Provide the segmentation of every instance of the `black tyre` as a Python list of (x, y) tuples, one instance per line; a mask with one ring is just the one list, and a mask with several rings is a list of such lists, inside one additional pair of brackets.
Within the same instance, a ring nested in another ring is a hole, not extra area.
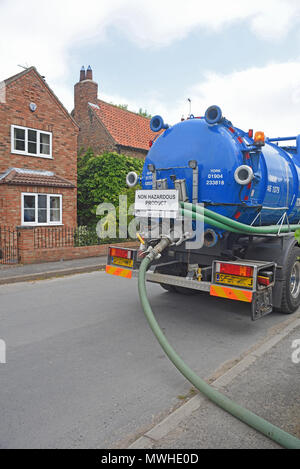
[(300, 247), (293, 247), (290, 252), (285, 266), (284, 267), (284, 274), (283, 289), (281, 307), (279, 308), (280, 312), (286, 314), (290, 314), (296, 311), (300, 304)]

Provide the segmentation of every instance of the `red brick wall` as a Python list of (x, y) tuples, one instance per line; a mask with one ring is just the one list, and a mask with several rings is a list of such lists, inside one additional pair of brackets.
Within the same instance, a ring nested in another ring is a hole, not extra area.
[[(74, 88), (74, 101), (75, 105), (73, 115), (80, 128), (78, 139), (78, 152), (81, 151), (85, 152), (90, 146), (93, 149), (94, 153), (98, 155), (107, 152), (119, 152), (119, 147), (98, 117), (94, 113), (89, 103), (97, 105), (98, 84), (91, 80), (84, 80), (76, 84)], [(144, 159), (147, 152), (142, 150), (141, 151), (127, 148), (122, 146), (120, 153), (130, 156)]]
[(77, 221), (77, 204), (76, 189), (66, 188), (42, 187), (3, 185), (0, 184), (0, 225), (20, 226), (22, 221), (21, 206), (21, 194), (25, 192), (47, 194), (58, 194), (62, 195), (62, 223), (69, 227), (76, 227)]
[[(108, 252), (109, 244), (105, 245), (86, 246), (78, 247), (68, 247), (54, 248), (34, 249), (34, 228), (21, 228), (17, 230), (19, 234), (18, 239), (19, 262), (23, 264), (27, 264), (48, 262), (52, 262), (62, 260), (66, 260), (102, 256), (106, 256)], [(118, 244), (120, 246), (137, 248), (139, 244), (135, 241), (131, 242), (123, 243)]]
[[(77, 179), (77, 141), (78, 129), (58, 103), (54, 97), (40, 79), (33, 69), (21, 77), (7, 86), (6, 91), (6, 104), (0, 104), (0, 173), (11, 167), (46, 170), (55, 172), (58, 175), (64, 177), (76, 185)], [(53, 135), (53, 159), (42, 158), (31, 156), (17, 155), (11, 153), (11, 125), (13, 124), (33, 128), (39, 130), (51, 131)], [(37, 106), (36, 112), (30, 112), (29, 105), (33, 101)]]
[[(55, 97), (48, 89), (35, 70), (31, 70), (6, 86), (6, 103), (0, 103), (0, 173), (12, 167), (52, 171), (56, 174), (65, 178), (77, 186), (77, 137), (79, 129), (59, 104)], [(21, 155), (11, 154), (11, 128), (13, 124), (52, 132), (52, 159)], [(20, 224), (20, 200), (19, 196), (13, 201), (13, 193), (19, 194), (22, 190), (4, 185), (0, 187), (0, 223)], [(72, 216), (66, 215), (68, 224), (76, 224), (76, 189), (69, 190), (66, 200), (66, 212), (73, 210)], [(52, 189), (29, 188), (25, 189), (34, 192), (44, 192), (51, 193)], [(31, 113), (29, 105), (32, 101), (36, 104), (38, 109)], [(54, 193), (64, 193), (59, 189), (55, 188)], [(11, 217), (9, 213), (9, 207), (11, 207)], [(72, 202), (67, 200), (73, 198)], [(6, 208), (1, 208), (4, 204)], [(5, 197), (9, 200), (4, 201)]]
[(144, 160), (147, 154), (147, 151), (145, 150), (138, 150), (132, 149), (125, 147), (120, 146), (119, 151), (121, 153), (125, 155), (137, 158), (142, 159)]
[(85, 116), (81, 118), (80, 125), (80, 130), (78, 140), (78, 147), (79, 151), (85, 152), (90, 146), (96, 155), (102, 154), (102, 153), (110, 151), (113, 152), (118, 150), (113, 139), (104, 126), (99, 120), (90, 107), (89, 107)]

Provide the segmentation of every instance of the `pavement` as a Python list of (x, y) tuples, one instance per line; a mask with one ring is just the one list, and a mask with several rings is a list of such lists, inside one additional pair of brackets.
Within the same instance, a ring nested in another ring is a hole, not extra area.
[[(141, 314), (136, 282), (107, 275), (99, 271), (105, 263), (105, 258), (90, 259), (13, 267), (0, 269), (0, 282), (12, 279), (19, 284), (0, 286), (0, 337), (7, 343), (7, 363), (0, 366), (0, 420), (0, 448), (176, 448), (180, 449), (221, 448), (279, 448), (277, 445), (218, 408), (196, 392), (165, 357)], [(248, 305), (209, 297), (201, 294), (190, 297), (164, 292), (158, 285), (147, 285), (150, 301), (162, 328), (176, 349), (197, 373), (234, 400), (287, 431), (300, 437), (300, 397), (299, 388), (300, 364), (292, 361), (292, 352), (298, 359), (297, 350), (291, 348), (300, 338), (300, 312), (287, 316), (274, 313), (254, 323), (250, 321)], [(78, 269), (97, 270), (91, 273), (81, 274)], [(37, 281), (45, 276), (62, 277)], [(23, 282), (31, 275), (34, 282)]]
[[(300, 394), (299, 390), (300, 378), (300, 320), (298, 319), (258, 348), (249, 354), (234, 367), (212, 382), (212, 386), (239, 404), (292, 435), (300, 439)], [(256, 431), (218, 407), (202, 395), (196, 395), (180, 408), (141, 437), (129, 447), (133, 449), (197, 449), (281, 449), (278, 444)]]
[(104, 269), (106, 264), (106, 256), (101, 256), (97, 257), (94, 257), (64, 261), (40, 263), (38, 264), (16, 265), (13, 266), (9, 265), (0, 265), (0, 285), (5, 284), (51, 278), (59, 276), (70, 275), (91, 272)]

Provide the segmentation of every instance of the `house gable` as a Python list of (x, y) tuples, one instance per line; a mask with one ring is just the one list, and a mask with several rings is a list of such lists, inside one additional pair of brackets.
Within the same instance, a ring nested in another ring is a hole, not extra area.
[[(77, 174), (77, 137), (79, 129), (74, 120), (60, 102), (34, 67), (4, 81), (6, 86), (6, 102), (0, 104), (0, 173), (12, 167), (52, 171), (56, 174), (69, 180), (76, 186)], [(51, 133), (52, 139), (52, 157), (47, 159), (36, 156), (20, 155), (12, 152), (12, 125)], [(35, 111), (30, 108), (32, 102), (36, 107)]]
[[(38, 213), (42, 213), (42, 206), (47, 198), (47, 225), (63, 224), (67, 226), (75, 226), (77, 219), (77, 198), (76, 194), (77, 178), (77, 139), (79, 127), (35, 68), (31, 67), (5, 81), (5, 101), (0, 103), (0, 225), (5, 224), (15, 226), (25, 223), (24, 214), (30, 214), (33, 210), (25, 206), (28, 200), (35, 200), (35, 224), (42, 224), (42, 214), (39, 219)], [(60, 201), (60, 219), (50, 219), (56, 208), (50, 209), (50, 200)]]

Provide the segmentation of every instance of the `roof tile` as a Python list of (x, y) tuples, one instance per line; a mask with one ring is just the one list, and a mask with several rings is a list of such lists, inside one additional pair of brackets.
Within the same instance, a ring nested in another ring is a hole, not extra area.
[(100, 119), (118, 145), (140, 149), (149, 150), (149, 141), (153, 139), (158, 135), (150, 130), (150, 119), (145, 117), (105, 102), (101, 100), (97, 100), (98, 107), (94, 106), (91, 106), (93, 110)]
[(10, 170), (0, 178), (0, 184), (19, 185), (41, 186), (50, 187), (73, 188), (76, 186), (69, 181), (61, 177), (54, 174), (45, 173), (36, 171), (32, 171), (32, 172), (24, 170), (23, 171), (17, 168), (13, 168)]

